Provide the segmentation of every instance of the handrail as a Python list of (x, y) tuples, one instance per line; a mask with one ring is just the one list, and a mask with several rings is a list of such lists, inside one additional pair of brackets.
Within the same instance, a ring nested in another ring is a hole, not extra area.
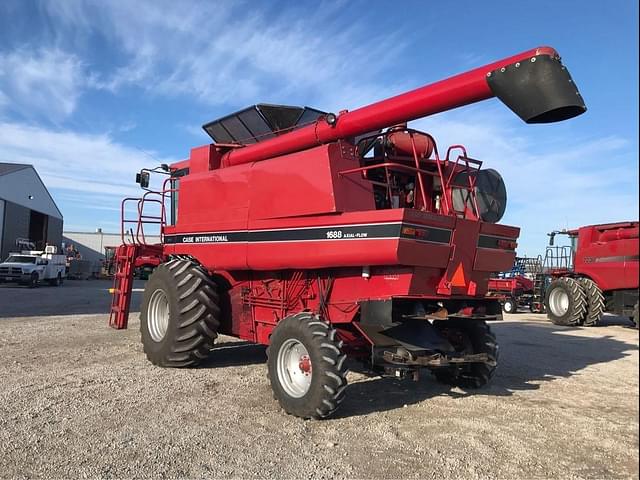
[[(169, 177), (163, 181), (162, 190), (158, 191), (150, 190), (146, 190), (142, 197), (127, 197), (122, 200), (121, 205), (121, 240), (123, 244), (130, 244), (147, 245), (147, 241), (144, 229), (144, 224), (155, 224), (160, 226), (160, 230), (159, 234), (162, 242), (167, 218), (166, 207), (166, 203), (170, 198), (171, 193), (176, 192), (177, 188), (166, 188), (175, 177)], [(126, 209), (127, 203), (136, 202), (137, 212), (137, 218), (134, 219), (126, 218)], [(152, 204), (159, 204), (160, 208), (159, 215), (153, 215), (145, 214), (145, 205)], [(131, 223), (136, 224), (135, 231), (132, 227), (125, 235), (126, 225)], [(127, 235), (131, 235), (131, 242), (128, 241)], [(160, 198), (153, 198), (155, 196)]]

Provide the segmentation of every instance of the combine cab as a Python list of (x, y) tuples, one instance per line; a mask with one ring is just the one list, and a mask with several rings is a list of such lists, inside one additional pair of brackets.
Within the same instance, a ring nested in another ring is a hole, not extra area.
[[(408, 128), (405, 122), (496, 96), (528, 123), (554, 122), (584, 113), (585, 105), (554, 49), (542, 47), (350, 112), (326, 113), (316, 109), (258, 104), (203, 126), (214, 143), (192, 149), (188, 160), (153, 170), (166, 176), (162, 188), (137, 200), (138, 217), (134, 241), (119, 248), (112, 322), (116, 328), (126, 328), (133, 266), (137, 256), (150, 253), (163, 259), (146, 284), (140, 316), (143, 347), (150, 362), (163, 367), (193, 367), (207, 358), (219, 333), (268, 346), (268, 372), (275, 396), (287, 413), (306, 418), (325, 418), (337, 409), (345, 396), (347, 355), (381, 374), (416, 377), (421, 369), (429, 369), (438, 381), (467, 388), (481, 387), (491, 379), (498, 361), (498, 344), (487, 322), (501, 319), (500, 302), (486, 296), (490, 273), (512, 267), (519, 228), (498, 224), (506, 206), (506, 191), (500, 175), (469, 155), (462, 145), (451, 146), (442, 154), (433, 136)], [(162, 244), (146, 245), (142, 224), (160, 222)], [(148, 190), (151, 170), (140, 171), (137, 181)], [(160, 207), (160, 214), (149, 215), (145, 207), (151, 202)]]

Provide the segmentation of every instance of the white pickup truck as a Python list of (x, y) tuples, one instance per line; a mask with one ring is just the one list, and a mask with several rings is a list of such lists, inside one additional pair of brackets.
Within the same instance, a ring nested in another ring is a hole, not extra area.
[(56, 254), (56, 248), (48, 245), (44, 251), (24, 251), (20, 253), (10, 253), (8, 258), (2, 263), (0, 263), (0, 283), (7, 282), (11, 282), (25, 284), (31, 287), (36, 287), (41, 281), (47, 281), (52, 285), (58, 286), (62, 284), (65, 277), (66, 260), (66, 256)]

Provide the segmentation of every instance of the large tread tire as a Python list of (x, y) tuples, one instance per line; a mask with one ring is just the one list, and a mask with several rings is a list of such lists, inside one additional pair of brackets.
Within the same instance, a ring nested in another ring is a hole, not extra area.
[(605, 309), (605, 302), (603, 293), (596, 283), (591, 279), (583, 277), (578, 279), (578, 281), (583, 288), (586, 295), (587, 303), (587, 309), (583, 325), (586, 326), (596, 326), (603, 316)]
[[(586, 294), (580, 282), (570, 277), (563, 277), (553, 281), (547, 289), (545, 299), (545, 307), (549, 320), (556, 325), (565, 326), (578, 326), (584, 321), (587, 311), (587, 299)], [(556, 306), (550, 304), (554, 295), (558, 295), (563, 293), (567, 295), (568, 307), (565, 313), (560, 312)]]
[[(182, 259), (174, 259), (160, 265), (156, 268), (146, 284), (142, 302), (140, 319), (141, 336), (145, 354), (153, 364), (163, 367), (194, 367), (208, 357), (216, 339), (221, 315), (220, 300), (216, 284), (202, 267), (190, 260)], [(158, 341), (153, 338), (150, 332), (150, 300), (157, 290), (162, 290), (168, 304), (168, 322), (164, 336)]]
[(442, 329), (445, 336), (451, 339), (451, 333), (447, 334), (446, 330), (452, 331), (456, 337), (460, 333), (465, 345), (458, 345), (452, 342), (461, 351), (470, 354), (487, 353), (490, 362), (482, 363), (472, 363), (464, 365), (436, 368), (431, 371), (438, 381), (447, 385), (470, 389), (475, 389), (483, 387), (488, 384), (495, 372), (499, 358), (499, 346), (495, 336), (486, 322), (478, 320), (468, 320), (457, 319), (438, 322), (438, 328)]
[[(267, 351), (268, 375), (275, 398), (287, 413), (305, 419), (323, 419), (334, 413), (344, 399), (347, 384), (345, 360), (346, 356), (342, 351), (342, 342), (336, 338), (336, 330), (317, 316), (307, 312), (303, 312), (281, 320), (273, 331)], [(287, 393), (278, 366), (281, 351), (291, 339), (301, 343), (307, 351), (310, 362), (311, 379), (307, 392), (297, 398)]]

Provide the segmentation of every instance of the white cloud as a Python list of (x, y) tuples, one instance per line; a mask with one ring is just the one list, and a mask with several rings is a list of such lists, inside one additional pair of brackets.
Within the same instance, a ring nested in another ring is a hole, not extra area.
[(400, 36), (388, 31), (378, 36), (368, 28), (339, 22), (340, 5), (322, 4), (312, 9), (283, 12), (267, 11), (269, 5), (237, 2), (190, 2), (188, 8), (178, 2), (73, 2), (71, 6), (61, 9), (50, 3), (43, 6), (51, 17), (71, 30), (103, 35), (117, 50), (117, 64), (104, 74), (91, 73), (89, 86), (115, 92), (124, 87), (134, 86), (165, 96), (185, 95), (207, 104), (240, 104), (258, 101), (276, 101), (297, 96), (329, 108), (352, 107), (380, 97), (381, 92), (372, 78), (384, 68), (404, 46)]
[(66, 53), (56, 48), (42, 49), (35, 51), (24, 48), (0, 55), (0, 105), (27, 118), (33, 118), (44, 117), (55, 121), (60, 120), (72, 114), (76, 107), (77, 102), (84, 86), (84, 68), (79, 58), (74, 55)]
[[(33, 164), (63, 211), (73, 210), (75, 224), (81, 219), (95, 224), (88, 224), (85, 228), (92, 228), (107, 221), (118, 219), (120, 200), (126, 196), (140, 196), (140, 190), (134, 182), (134, 173), (144, 167), (152, 167), (162, 163), (172, 163), (176, 159), (164, 158), (155, 152), (146, 153), (138, 149), (126, 146), (116, 142), (108, 135), (98, 135), (82, 134), (65, 130), (53, 130), (16, 123), (0, 122), (0, 161)], [(110, 215), (95, 215), (95, 209), (111, 211)]]

